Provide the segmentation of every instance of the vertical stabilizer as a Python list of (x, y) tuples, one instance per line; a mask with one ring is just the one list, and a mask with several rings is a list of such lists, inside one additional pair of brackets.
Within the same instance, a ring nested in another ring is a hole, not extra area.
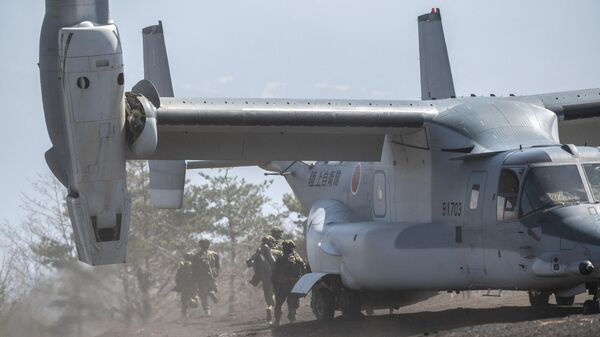
[(158, 91), (161, 97), (174, 97), (174, 93), (165, 41), (164, 36), (162, 23), (160, 20), (158, 25), (149, 26), (143, 29), (144, 75), (145, 79), (153, 83), (153, 84)]
[(421, 88), (421, 96), (422, 100), (441, 99), (455, 97), (455, 92), (448, 54), (443, 29), (441, 18), (441, 14), (438, 8), (433, 8), (431, 13), (425, 14), (418, 17), (419, 44), (420, 60)]
[[(155, 206), (161, 208), (180, 208), (182, 204), (184, 186), (185, 182), (186, 164), (184, 160), (156, 160), (154, 161), (149, 161), (151, 202)], [(145, 79), (151, 82), (155, 87), (161, 97), (174, 97), (174, 93), (168, 59), (164, 36), (162, 22), (158, 24), (143, 29), (144, 74)]]

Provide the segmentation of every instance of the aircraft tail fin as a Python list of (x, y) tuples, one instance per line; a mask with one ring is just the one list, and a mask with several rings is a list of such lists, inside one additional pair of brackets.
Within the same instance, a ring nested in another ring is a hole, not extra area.
[[(164, 208), (180, 208), (182, 204), (185, 181), (186, 163), (184, 160), (149, 160), (151, 202), (155, 207)], [(161, 97), (174, 97), (174, 93), (171, 76), (162, 23), (160, 20), (158, 24), (143, 28), (144, 77), (154, 85)]]
[(440, 12), (438, 8), (434, 8), (431, 12), (418, 17), (419, 44), (420, 60), (421, 92), (421, 96), (422, 100), (427, 100), (451, 98), (456, 96), (453, 81), (447, 48), (445, 40)]
[(145, 79), (153, 83), (155, 87), (158, 91), (161, 97), (174, 97), (174, 93), (172, 83), (168, 58), (164, 36), (162, 23), (160, 20), (157, 25), (149, 26), (143, 29), (143, 39), (144, 75)]

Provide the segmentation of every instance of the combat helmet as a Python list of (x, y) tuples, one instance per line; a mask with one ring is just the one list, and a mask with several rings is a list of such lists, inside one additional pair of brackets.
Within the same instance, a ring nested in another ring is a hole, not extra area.
[(292, 240), (285, 240), (282, 242), (282, 246), (285, 250), (285, 248), (290, 249), (294, 249), (296, 246), (295, 242)]
[(201, 238), (198, 243), (200, 248), (204, 249), (208, 249), (209, 248), (211, 243), (209, 239), (205, 238)]
[(279, 227), (277, 226), (273, 226), (270, 230), (270, 234), (273, 238), (277, 240), (281, 238), (283, 234), (283, 230)]
[(261, 243), (266, 245), (271, 246), (275, 243), (276, 240), (270, 235), (266, 235), (261, 238)]

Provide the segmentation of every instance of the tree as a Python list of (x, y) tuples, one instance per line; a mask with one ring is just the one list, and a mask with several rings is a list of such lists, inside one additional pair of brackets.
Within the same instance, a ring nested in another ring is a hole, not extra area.
[[(112, 283), (103, 283), (105, 278), (91, 268), (84, 268), (77, 262), (70, 222), (67, 215), (65, 200), (65, 188), (51, 175), (39, 175), (32, 184), (35, 193), (31, 195), (22, 195), (22, 208), (25, 212), (22, 225), (18, 226), (3, 225), (0, 229), (4, 241), (3, 245), (11, 257), (10, 269), (12, 282), (20, 284), (20, 289), (4, 288), (5, 295), (11, 297), (15, 303), (10, 314), (14, 321), (22, 320), (27, 316), (27, 323), (19, 325), (20, 331), (14, 333), (24, 335), (53, 334), (62, 336), (71, 335), (81, 335), (83, 330), (83, 315), (90, 318), (101, 317), (107, 312), (118, 311), (120, 307), (113, 301), (107, 301), (115, 298)], [(35, 320), (33, 313), (45, 309), (57, 313), (57, 321)]]
[(285, 208), (281, 216), (294, 224), (296, 231), (293, 236), (294, 236), (297, 242), (297, 251), (304, 257), (306, 257), (306, 225), (308, 214), (308, 212), (294, 195), (289, 193), (285, 193), (283, 197), (283, 204)]
[(267, 197), (266, 192), (272, 181), (255, 184), (249, 183), (244, 179), (229, 175), (229, 170), (224, 170), (213, 176), (204, 173), (200, 173), (207, 183), (192, 187), (192, 201), (193, 205), (200, 204), (198, 197), (208, 201), (208, 207), (203, 210), (195, 210), (196, 214), (202, 217), (206, 215), (210, 216), (212, 225), (210, 229), (215, 241), (222, 241), (226, 251), (230, 268), (228, 273), (229, 279), (228, 313), (233, 313), (236, 301), (236, 280), (239, 273), (238, 268), (244, 265), (238, 261), (241, 245), (253, 246), (273, 222), (273, 217), (264, 214), (263, 207), (271, 200)]
[[(222, 171), (216, 176), (203, 175), (205, 183), (200, 186), (189, 185), (185, 188), (183, 206), (181, 210), (158, 210), (150, 204), (149, 175), (147, 162), (128, 162), (128, 188), (132, 204), (127, 264), (92, 268), (78, 262), (65, 200), (66, 189), (51, 175), (41, 175), (33, 182), (34, 194), (22, 196), (22, 208), (26, 211), (21, 226), (0, 223), (0, 248), (9, 253), (0, 268), (0, 304), (14, 298), (15, 308), (10, 317), (20, 317), (21, 326), (27, 326), (27, 330), (19, 330), (22, 335), (38, 336), (42, 330), (47, 334), (64, 335), (80, 335), (97, 322), (93, 329), (102, 329), (102, 317), (109, 317), (113, 326), (119, 322), (127, 325), (137, 320), (146, 322), (161, 310), (171, 311), (175, 297), (171, 291), (174, 284), (173, 275), (184, 253), (196, 248), (198, 236), (207, 236), (214, 240), (214, 248), (225, 258), (219, 284), (226, 283), (224, 295), (228, 295), (229, 312), (242, 303), (236, 298), (236, 293), (247, 293), (248, 306), (254, 306), (261, 293), (249, 285), (241, 275), (251, 272), (239, 257), (244, 254), (249, 255), (256, 249), (260, 239), (273, 224), (281, 224), (289, 214), (280, 211), (277, 205), (272, 204), (266, 193), (271, 181), (253, 184)], [(38, 321), (31, 313), (45, 308), (54, 312), (53, 317), (58, 317), (55, 322)], [(270, 205), (275, 211), (266, 212), (265, 205)], [(296, 209), (287, 205), (288, 210)]]
[[(149, 174), (147, 162), (143, 161), (128, 162), (128, 188), (132, 201), (132, 211), (129, 241), (128, 263), (124, 267), (124, 273), (135, 276), (135, 291), (129, 302), (133, 304), (134, 311), (138, 313), (144, 322), (149, 320), (152, 315), (152, 307), (164, 301), (171, 292), (171, 286), (177, 265), (184, 253), (194, 247), (192, 235), (199, 232), (206, 231), (210, 226), (208, 219), (203, 215), (208, 205), (201, 191), (188, 187), (184, 193), (184, 203), (181, 210), (158, 209), (150, 204)], [(127, 294), (132, 294), (132, 288), (126, 277), (123, 284)]]
[(7, 308), (8, 296), (9, 292), (14, 285), (13, 279), (14, 265), (13, 267), (14, 253), (9, 255), (5, 255), (0, 262), (0, 318), (2, 318)]
[[(109, 312), (117, 319), (122, 319), (127, 325), (137, 318), (144, 322), (150, 319), (154, 308), (167, 302), (171, 291), (172, 276), (183, 252), (193, 247), (189, 236), (208, 227), (196, 213), (191, 214), (191, 199), (187, 190), (183, 210), (158, 210), (151, 206), (148, 187), (149, 176), (147, 162), (130, 162), (128, 166), (128, 187), (132, 205), (127, 264), (97, 268), (88, 268), (77, 261), (72, 234), (72, 230), (65, 204), (65, 188), (51, 175), (41, 175), (32, 183), (35, 194), (22, 196), (22, 207), (25, 211), (22, 226), (1, 226), (2, 237), (7, 240), (4, 244), (15, 257), (15, 274), (23, 281), (20, 295), (15, 297), (26, 298), (28, 293), (47, 286), (47, 280), (53, 279), (52, 292), (57, 295), (49, 305), (60, 311), (65, 321), (61, 323), (63, 330), (56, 332), (61, 335), (67, 332), (63, 329), (80, 330), (80, 326), (64, 323), (76, 322), (79, 315), (95, 316), (93, 310)], [(201, 211), (202, 204), (195, 203), (194, 210)], [(98, 298), (106, 299), (106, 303), (101, 303)], [(62, 284), (56, 280), (66, 280)]]

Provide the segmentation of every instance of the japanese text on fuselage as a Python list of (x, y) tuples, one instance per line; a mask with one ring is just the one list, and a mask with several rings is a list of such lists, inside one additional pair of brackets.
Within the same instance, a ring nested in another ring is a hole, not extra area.
[(311, 172), (308, 181), (308, 187), (335, 187), (339, 185), (341, 174), (341, 170), (331, 170), (329, 171), (318, 171), (320, 172), (315, 171)]

